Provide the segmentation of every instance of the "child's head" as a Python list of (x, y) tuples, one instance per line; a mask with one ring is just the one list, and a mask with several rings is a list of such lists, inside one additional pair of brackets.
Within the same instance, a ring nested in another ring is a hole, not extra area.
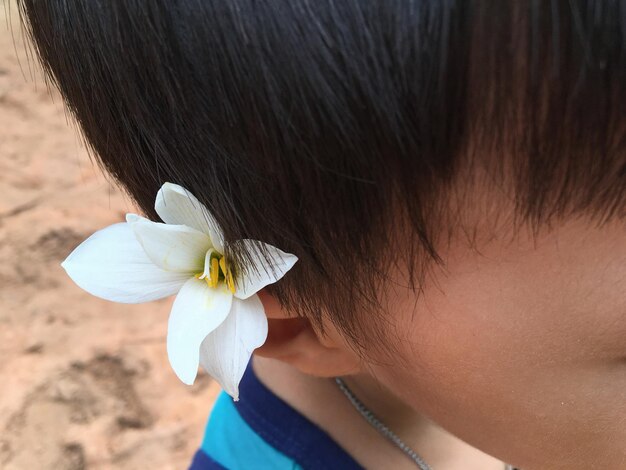
[[(621, 3), (601, 0), (539, 2), (408, 0), (353, 1), (155, 0), (125, 2), (21, 0), (35, 43), (54, 82), (58, 85), (100, 161), (151, 217), (156, 192), (165, 180), (184, 185), (215, 214), (229, 239), (254, 238), (280, 247), (300, 257), (297, 267), (264, 297), (273, 320), (265, 353), (279, 357), (313, 374), (335, 375), (358, 366), (372, 371), (397, 395), (465, 440), (496, 455), (529, 464), (555, 459), (587, 458), (579, 448), (596, 455), (622, 456), (626, 433), (623, 391), (626, 387), (626, 297), (624, 293), (624, 231), (626, 139), (626, 11)], [(243, 270), (248, 254), (235, 251), (232, 255)], [(313, 325), (281, 319), (299, 314)]]

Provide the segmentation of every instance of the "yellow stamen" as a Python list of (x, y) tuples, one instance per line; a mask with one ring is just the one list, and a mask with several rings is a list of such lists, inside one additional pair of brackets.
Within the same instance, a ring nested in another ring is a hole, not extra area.
[(235, 285), (232, 273), (229, 269), (226, 276), (226, 282), (229, 289), (232, 294), (236, 293), (235, 292)]
[(220, 258), (220, 267), (224, 275), (225, 281), (229, 290), (234, 294), (235, 292), (235, 287), (233, 278), (232, 273), (228, 267), (226, 261), (225, 257)]
[(223, 280), (230, 292), (234, 294), (236, 290), (233, 273), (230, 269), (225, 257), (216, 252), (212, 252), (209, 264), (209, 270), (208, 275), (204, 273), (198, 273), (193, 276), (197, 279), (204, 280), (208, 286), (214, 288), (218, 286), (220, 279), (224, 279)]
[(211, 261), (210, 278), (210, 282), (209, 286), (212, 287), (217, 287), (218, 282), (219, 278), (219, 263), (217, 258), (212, 258)]
[(224, 276), (226, 277), (227, 270), (226, 261), (225, 257), (221, 257), (219, 261), (219, 265)]

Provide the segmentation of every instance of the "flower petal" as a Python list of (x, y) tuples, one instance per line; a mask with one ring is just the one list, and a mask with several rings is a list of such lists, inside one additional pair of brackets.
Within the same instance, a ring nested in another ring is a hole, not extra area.
[(155, 210), (164, 222), (168, 224), (186, 225), (209, 235), (213, 246), (220, 254), (224, 254), (224, 247), (223, 232), (218, 223), (204, 205), (192, 194), (181, 186), (171, 183), (165, 182), (158, 192), (155, 203)]
[(73, 281), (80, 287), (95, 296), (112, 301), (126, 303), (142, 303), (170, 296), (178, 292), (189, 276), (185, 274), (165, 271), (152, 263), (137, 240), (130, 226), (126, 223), (117, 223), (96, 232), (78, 246), (61, 265)]
[(152, 262), (166, 271), (185, 272), (191, 274), (203, 271), (205, 254), (211, 248), (211, 241), (207, 235), (199, 231), (184, 225), (171, 225), (153, 222), (145, 218), (132, 214), (127, 214), (127, 221), (132, 228), (139, 242)]
[(241, 299), (245, 299), (255, 294), (264, 287), (279, 280), (294, 266), (298, 259), (295, 255), (287, 253), (271, 245), (252, 240), (242, 240), (235, 243), (244, 243), (251, 258), (250, 262), (246, 267), (247, 271), (237, 276), (235, 297)]
[(200, 347), (200, 362), (202, 366), (222, 387), (229, 394), (238, 401), (238, 387), (247, 365), (254, 350), (265, 342), (268, 331), (268, 324), (264, 309), (259, 297), (255, 295), (245, 300), (234, 298), (230, 313), (224, 322), (214, 331), (205, 338)]
[(167, 350), (170, 363), (176, 374), (184, 383), (189, 385), (193, 384), (198, 371), (200, 345), (205, 338), (221, 324), (228, 315), (231, 308), (233, 296), (224, 286), (209, 288), (205, 281), (191, 278), (184, 285), (177, 296), (172, 308), (168, 323), (167, 344)]

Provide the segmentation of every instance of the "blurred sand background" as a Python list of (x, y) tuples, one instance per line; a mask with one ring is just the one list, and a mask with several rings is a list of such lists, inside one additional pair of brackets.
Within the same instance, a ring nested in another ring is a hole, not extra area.
[(185, 469), (200, 442), (208, 412), (219, 389), (203, 374), (192, 388), (179, 382), (168, 365), (165, 346), (166, 325), (171, 299), (144, 305), (119, 305), (89, 296), (73, 284), (60, 267), (60, 263), (78, 243), (98, 229), (120, 220), (133, 206), (115, 186), (105, 179), (91, 160), (58, 95), (48, 89), (34, 59), (27, 55), (15, 5), (8, 0), (0, 0), (0, 468), (10, 470), (52, 469)]

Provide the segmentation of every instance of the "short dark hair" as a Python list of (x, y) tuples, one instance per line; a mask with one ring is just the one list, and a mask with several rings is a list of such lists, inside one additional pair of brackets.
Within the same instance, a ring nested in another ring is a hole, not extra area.
[[(149, 216), (157, 218), (152, 206), (157, 191), (165, 180), (185, 186), (213, 212), (230, 240), (249, 237), (273, 244), (300, 257), (299, 265), (272, 290), (287, 306), (317, 323), (326, 314), (357, 342), (360, 311), (376, 311), (387, 270), (394, 261), (409, 260), (411, 283), (418, 289), (430, 263), (440, 261), (440, 246), (458, 221), (449, 201), (459, 184), (480, 169), (513, 205), (517, 219), (537, 226), (555, 218), (584, 214), (599, 222), (624, 216), (626, 135), (626, 2), (614, 0), (489, 1), (485, 0), (86, 0), (19, 0), (22, 15), (49, 77), (59, 89), (104, 168), (116, 178)], [(231, 248), (236, 265), (245, 269), (246, 253)], [(400, 230), (406, 243), (402, 249), (393, 244)], [(461, 202), (472, 205), (471, 190)]]

